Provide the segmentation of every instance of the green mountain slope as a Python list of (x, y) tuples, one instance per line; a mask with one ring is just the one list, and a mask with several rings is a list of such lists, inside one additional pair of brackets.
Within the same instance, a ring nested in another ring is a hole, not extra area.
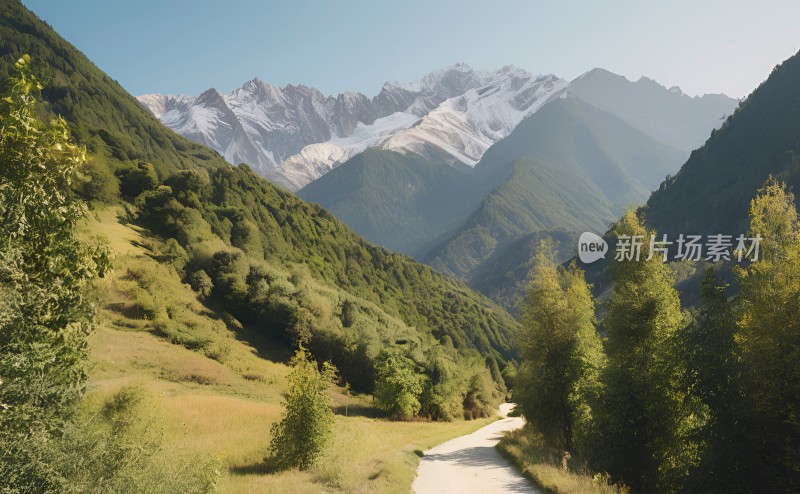
[(491, 182), (476, 180), (469, 168), (458, 169), (441, 161), (432, 160), (413, 154), (405, 154), (377, 149), (372, 149), (358, 155), (339, 167), (306, 186), (297, 193), (303, 199), (320, 204), (364, 237), (393, 250), (403, 252), (419, 258), (455, 231), (478, 205), (482, 196), (491, 190)]
[(546, 240), (552, 243), (557, 258), (562, 259), (568, 258), (574, 255), (579, 233), (563, 230), (540, 230), (507, 243), (501, 248), (495, 250), (490, 257), (476, 268), (471, 277), (470, 284), (473, 288), (486, 295), (508, 309), (514, 314), (518, 314), (520, 296), (524, 291), (529, 281), (529, 274), (532, 269), (535, 251), (542, 240)]
[(695, 151), (677, 174), (663, 183), (647, 202), (646, 217), (649, 224), (662, 232), (673, 235), (679, 233), (727, 233), (734, 234), (745, 231), (749, 202), (770, 174), (786, 182), (797, 190), (800, 185), (800, 111), (800, 55), (795, 55), (776, 67), (768, 79), (749, 96), (719, 130), (715, 131), (703, 146)]
[[(23, 53), (32, 55), (34, 71), (43, 74), (45, 110), (65, 117), (78, 142), (87, 146), (95, 164), (118, 173), (104, 179), (111, 182), (122, 180), (123, 190), (131, 190), (124, 204), (129, 219), (147, 228), (164, 246), (159, 262), (178, 273), (206, 301), (208, 310), (233, 328), (245, 326), (283, 344), (293, 341), (309, 343), (325, 357), (336, 357), (349, 378), (362, 378), (362, 389), (370, 389), (371, 364), (382, 344), (404, 345), (424, 371), (431, 353), (440, 350), (465, 365), (467, 357), (477, 359), (485, 375), (490, 361), (502, 363), (513, 354), (509, 337), (518, 325), (509, 314), (483, 296), (411, 259), (369, 244), (326, 211), (276, 187), (245, 166), (230, 167), (217, 154), (168, 131), (116, 83), (17, 1), (0, 1), (0, 74), (9, 74), (14, 61)], [(142, 314), (159, 322), (154, 331), (190, 348), (203, 348), (190, 336), (193, 328), (176, 320), (175, 310), (159, 309), (159, 300), (147, 300), (148, 285), (143, 285)], [(144, 161), (151, 162), (159, 177), (149, 177)]]
[(518, 126), (512, 134), (489, 149), (478, 166), (499, 173), (510, 168), (510, 178), (491, 192), (459, 231), (430, 254), (425, 260), (439, 270), (481, 285), (489, 291), (496, 290), (473, 278), (483, 262), (507, 251), (509, 243), (541, 230), (561, 229), (576, 233), (586, 230), (601, 231), (626, 207), (645, 199), (651, 187), (677, 166), (682, 152), (654, 140), (614, 116), (574, 98), (554, 100)]

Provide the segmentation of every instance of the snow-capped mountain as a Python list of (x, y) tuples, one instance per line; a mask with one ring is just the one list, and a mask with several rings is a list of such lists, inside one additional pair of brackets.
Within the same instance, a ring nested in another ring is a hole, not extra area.
[(505, 67), (496, 71), (478, 71), (463, 63), (432, 73), (413, 83), (386, 82), (378, 95), (371, 99), (360, 93), (342, 93), (335, 97), (325, 95), (313, 88), (289, 85), (281, 89), (255, 78), (229, 93), (222, 94), (212, 88), (197, 96), (151, 94), (138, 97), (139, 101), (167, 126), (191, 139), (206, 144), (219, 152), (231, 163), (246, 162), (280, 185), (296, 190), (364, 150), (381, 145), (402, 152), (425, 153), (432, 146), (452, 156), (452, 161), (473, 165), (490, 145), (506, 135), (524, 118), (566, 86), (566, 82), (553, 76), (536, 77), (517, 67)]
[(566, 88), (569, 82), (552, 75), (534, 77), (531, 73), (516, 67), (507, 66), (492, 74), (481, 87), (471, 89), (462, 95), (447, 100), (423, 117), (418, 124), (397, 133), (380, 146), (385, 149), (423, 154), (432, 147), (438, 151), (444, 151), (458, 161), (473, 167), (492, 144), (507, 136), (524, 118), (532, 114)]
[(207, 145), (219, 152), (232, 164), (247, 163), (275, 182), (295, 192), (366, 149), (377, 147), (406, 154), (411, 153), (461, 166), (474, 166), (490, 146), (508, 135), (522, 121), (554, 98), (570, 94), (621, 118), (647, 134), (688, 153), (706, 137), (708, 129), (718, 125), (720, 116), (732, 110), (736, 101), (723, 95), (685, 96), (678, 87), (668, 89), (649, 79), (643, 78), (636, 82), (600, 69), (595, 69), (569, 82), (552, 75), (535, 76), (519, 67), (507, 66), (495, 71), (480, 71), (463, 64), (457, 65), (432, 73), (413, 83), (386, 82), (375, 98), (352, 92), (327, 97), (316, 89), (301, 85), (279, 88), (255, 78), (229, 93), (220, 93), (212, 88), (197, 96), (152, 94), (140, 96), (139, 101), (167, 126), (191, 139)]
[[(280, 89), (257, 78), (230, 92), (222, 94), (212, 88), (197, 96), (151, 94), (138, 97), (139, 101), (166, 125), (189, 138), (207, 145), (218, 151), (231, 163), (244, 162), (258, 169), (266, 176), (288, 187), (295, 189), (331, 169), (333, 165), (362, 150), (376, 145), (389, 136), (410, 126), (446, 100), (483, 84), (486, 76), (462, 64), (430, 74), (412, 84), (386, 83), (379, 94), (371, 99), (360, 93), (342, 93), (335, 97), (324, 95), (313, 87), (289, 85)], [(320, 143), (327, 145), (303, 151), (307, 145)], [(289, 157), (293, 157), (284, 172), (280, 167)]]

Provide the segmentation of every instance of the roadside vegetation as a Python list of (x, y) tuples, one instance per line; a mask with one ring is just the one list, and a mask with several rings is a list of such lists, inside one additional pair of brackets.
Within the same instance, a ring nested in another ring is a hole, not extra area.
[[(701, 287), (702, 303), (699, 309), (683, 310), (674, 286), (673, 271), (657, 257), (639, 262), (613, 262), (609, 268), (614, 287), (603, 322), (605, 334), (600, 348), (593, 326), (590, 293), (581, 272), (574, 267), (556, 267), (549, 256), (539, 255), (523, 312), (524, 329), (518, 342), (522, 361), (514, 381), (513, 396), (530, 425), (504, 439), (501, 448), (539, 484), (554, 492), (580, 492), (614, 488), (636, 492), (796, 492), (800, 485), (796, 446), (800, 441), (800, 428), (796, 423), (800, 336), (797, 314), (800, 293), (800, 227), (794, 197), (784, 184), (770, 178), (751, 203), (749, 237), (761, 236), (759, 260), (735, 269), (740, 287), (736, 294), (717, 280), (715, 266), (708, 269)], [(612, 234), (651, 237), (640, 218), (631, 210), (612, 229)], [(646, 244), (641, 259), (648, 258)]]

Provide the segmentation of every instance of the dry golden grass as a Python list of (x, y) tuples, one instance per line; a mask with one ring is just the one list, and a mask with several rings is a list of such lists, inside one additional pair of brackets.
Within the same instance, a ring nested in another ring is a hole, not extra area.
[(544, 445), (541, 436), (532, 431), (528, 426), (507, 434), (498, 445), (498, 449), (529, 478), (538, 486), (547, 492), (557, 494), (622, 494), (624, 491), (606, 482), (599, 476), (593, 477), (590, 471), (584, 467), (576, 464), (578, 460), (571, 460), (569, 469), (564, 471), (558, 454)]
[[(175, 270), (154, 261), (148, 247), (153, 243), (137, 228), (119, 223), (114, 208), (93, 213), (84, 233), (106, 238), (114, 255), (114, 271), (97, 283), (100, 327), (91, 339), (93, 367), (86, 404), (99, 407), (109, 396), (126, 387), (135, 386), (145, 391), (149, 398), (148, 417), (163, 434), (163, 448), (174, 456), (218, 458), (222, 466), (218, 491), (225, 493), (409, 492), (419, 460), (413, 451), (429, 448), (448, 439), (474, 431), (492, 419), (454, 423), (394, 422), (363, 416), (375, 413), (369, 397), (344, 395), (342, 389), (333, 389), (330, 394), (340, 411), (347, 402), (349, 417), (337, 415), (332, 442), (323, 460), (307, 471), (266, 472), (264, 458), (268, 447), (270, 424), (280, 419), (287, 365), (264, 358), (265, 354), (282, 361), (286, 355), (285, 350), (267, 347), (269, 343), (255, 341), (250, 333), (247, 341), (195, 298), (194, 292), (181, 282)], [(171, 341), (170, 335), (154, 331), (154, 321), (137, 312), (137, 290), (143, 282), (156, 305), (169, 307), (177, 335), (184, 331), (202, 340), (205, 346), (191, 349)], [(207, 348), (226, 347), (224, 358), (209, 358)], [(135, 283), (125, 276), (132, 268), (139, 277)]]

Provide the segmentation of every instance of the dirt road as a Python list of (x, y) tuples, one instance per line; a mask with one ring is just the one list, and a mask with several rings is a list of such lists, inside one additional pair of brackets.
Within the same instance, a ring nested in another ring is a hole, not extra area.
[[(513, 417), (499, 420), (471, 434), (453, 439), (424, 452), (425, 456), (421, 460), (412, 489), (415, 494), (455, 494), (536, 493), (540, 492), (499, 454), (495, 447), (504, 432), (516, 429), (523, 425), (523, 418)], [(501, 416), (506, 417), (513, 405), (503, 403), (500, 410)]]

